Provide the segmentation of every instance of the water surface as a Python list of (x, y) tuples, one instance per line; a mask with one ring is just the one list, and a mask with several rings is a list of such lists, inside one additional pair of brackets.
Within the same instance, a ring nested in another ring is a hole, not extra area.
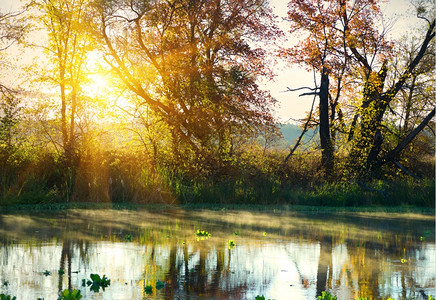
[[(435, 228), (434, 216), (419, 215), (359, 213), (313, 214), (285, 212), (213, 211), (205, 210), (128, 211), (110, 210), (82, 210), (77, 209), (54, 213), (0, 213), (0, 292), (25, 300), (34, 299), (55, 300), (63, 289), (80, 289), (84, 299), (253, 299), (258, 295), (265, 295), (266, 299), (315, 299), (320, 292), (326, 290), (342, 299), (354, 299), (367, 296), (372, 299), (425, 299), (429, 295), (435, 296), (436, 265)], [(82, 285), (83, 279), (88, 280), (93, 272), (112, 280), (104, 291), (95, 292)], [(197, 230), (208, 231), (212, 237), (197, 237)], [(65, 274), (58, 274), (61, 268)]]

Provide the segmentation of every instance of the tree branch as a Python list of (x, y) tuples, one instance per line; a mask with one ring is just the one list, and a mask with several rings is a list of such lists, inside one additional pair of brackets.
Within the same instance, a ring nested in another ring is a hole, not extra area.
[(433, 109), (426, 117), (421, 123), (418, 127), (417, 127), (404, 138), (394, 149), (389, 152), (381, 159), (379, 164), (381, 165), (390, 161), (393, 161), (394, 157), (400, 153), (416, 136), (428, 123), (435, 115), (435, 109)]

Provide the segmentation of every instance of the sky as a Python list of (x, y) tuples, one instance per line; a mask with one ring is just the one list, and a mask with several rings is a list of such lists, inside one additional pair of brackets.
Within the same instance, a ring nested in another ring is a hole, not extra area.
[[(304, 86), (314, 86), (314, 74), (311, 72), (307, 72), (303, 69), (297, 67), (288, 66), (286, 63), (282, 62), (273, 67), (276, 72), (276, 79), (272, 82), (260, 82), (262, 88), (271, 92), (272, 96), (279, 101), (274, 113), (279, 122), (285, 123), (286, 122), (296, 123), (296, 120), (304, 118), (310, 109), (313, 100), (313, 96), (299, 97), (300, 92), (285, 92), (288, 88), (296, 88)], [(407, 30), (410, 30), (410, 24), (417, 21), (416, 17), (411, 13), (413, 10), (409, 0), (390, 0), (382, 4), (382, 9), (388, 18), (393, 18), (397, 20), (391, 33), (393, 36), (398, 37)], [(288, 0), (270, 0), (275, 14), (281, 18), (286, 17), (287, 7)], [(16, 10), (20, 4), (20, 0), (0, 0), (0, 10), (4, 12)], [(279, 25), (283, 31), (287, 31), (287, 21), (281, 21)], [(297, 42), (292, 36), (288, 36), (288, 45), (291, 46)]]

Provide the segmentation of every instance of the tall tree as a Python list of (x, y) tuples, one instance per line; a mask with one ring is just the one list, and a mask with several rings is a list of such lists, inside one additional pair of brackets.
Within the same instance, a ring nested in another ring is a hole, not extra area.
[(76, 120), (78, 104), (82, 95), (82, 91), (81, 87), (84, 83), (85, 67), (88, 53), (92, 50), (92, 42), (87, 32), (87, 17), (86, 10), (89, 5), (89, 0), (42, 0), (32, 2), (37, 9), (38, 17), (48, 35), (48, 45), (39, 45), (45, 48), (48, 54), (49, 64), (52, 64), (51, 74), (48, 80), (58, 88), (61, 102), (61, 107), (60, 111), (61, 119), (62, 145), (67, 158), (72, 160), (75, 155), (76, 133)]
[[(80, 147), (81, 140), (78, 125), (78, 117), (86, 99), (84, 88), (86, 82), (87, 72), (86, 66), (89, 54), (92, 50), (93, 41), (88, 33), (90, 0), (36, 0), (30, 1), (31, 7), (29, 20), (32, 20), (39, 40), (31, 43), (39, 48), (43, 48), (45, 56), (38, 62), (45, 65), (39, 67), (38, 77), (45, 85), (46, 96), (50, 97), (53, 107), (60, 110), (54, 112), (55, 121), (60, 130), (60, 134), (49, 138), (60, 151), (59, 172), (57, 183), (57, 187), (68, 201), (76, 196), (74, 187), (79, 183), (78, 170), (81, 158)], [(53, 120), (42, 120), (42, 124), (53, 123)], [(61, 144), (59, 148), (55, 144)]]
[(280, 34), (274, 23), (274, 18), (265, 0), (203, 0), (195, 1), (189, 0), (157, 1), (120, 0), (118, 1), (98, 1), (100, 31), (99, 35), (105, 45), (106, 60), (118, 75), (130, 92), (143, 100), (143, 104), (159, 119), (163, 120), (170, 129), (174, 151), (180, 150), (180, 146), (189, 148), (203, 159), (214, 153), (223, 159), (232, 154), (232, 134), (236, 128), (249, 132), (259, 126), (272, 125), (273, 119), (270, 113), (274, 101), (269, 94), (259, 89), (256, 80), (258, 76), (271, 76), (266, 52), (255, 45), (260, 41), (272, 41)]
[[(314, 67), (319, 70), (326, 66), (331, 70), (331, 88), (329, 89), (331, 132), (333, 139), (338, 128), (347, 133), (351, 148), (349, 155), (351, 162), (350, 166), (353, 172), (359, 172), (372, 164), (378, 157), (383, 140), (381, 134), (388, 107), (410, 76), (415, 73), (418, 64), (428, 50), (430, 43), (434, 37), (434, 18), (428, 20), (428, 28), (418, 50), (411, 61), (403, 67), (401, 73), (396, 80), (388, 85), (387, 80), (389, 71), (393, 68), (389, 63), (393, 54), (393, 43), (386, 39), (386, 27), (379, 29), (378, 24), (382, 24), (382, 14), (378, 2), (374, 0), (344, 0), (336, 1), (298, 0), (289, 3), (289, 18), (292, 32), (307, 32), (307, 38), (303, 39), (297, 46), (287, 51), (291, 61), (309, 67)], [(353, 108), (346, 111), (346, 106)]]

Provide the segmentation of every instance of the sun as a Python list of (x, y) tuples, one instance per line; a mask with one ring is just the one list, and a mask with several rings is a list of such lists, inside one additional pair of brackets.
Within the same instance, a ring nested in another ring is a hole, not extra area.
[(111, 80), (110, 75), (105, 64), (102, 54), (95, 50), (87, 53), (86, 62), (86, 80), (82, 86), (82, 90), (86, 96), (93, 98), (97, 98), (102, 96), (110, 91), (111, 83), (110, 85)]
[(108, 77), (101, 73), (92, 73), (87, 76), (88, 81), (82, 88), (85, 94), (90, 97), (92, 98), (96, 98), (102, 95), (103, 94), (105, 94), (110, 86)]

